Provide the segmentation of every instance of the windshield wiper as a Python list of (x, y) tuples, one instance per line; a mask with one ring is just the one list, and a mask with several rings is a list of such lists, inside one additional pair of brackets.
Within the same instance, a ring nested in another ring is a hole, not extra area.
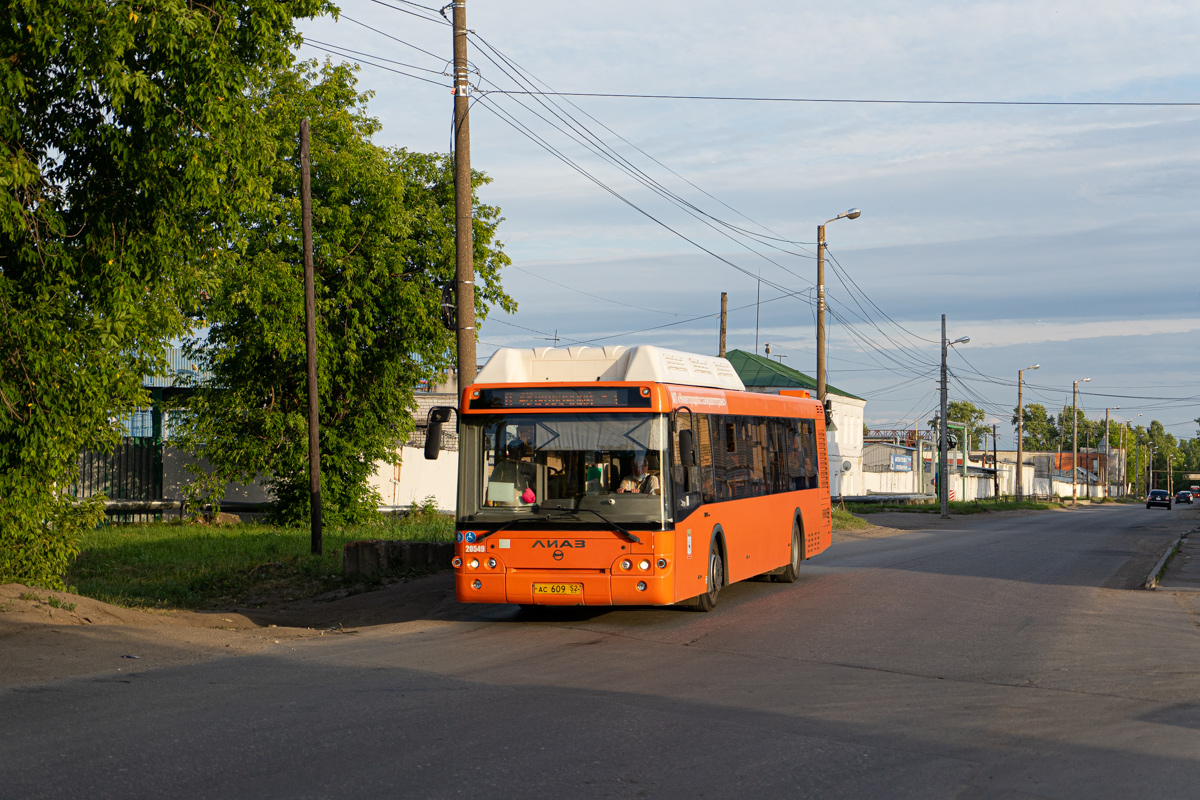
[(477, 536), (476, 542), (480, 542), (492, 535), (500, 532), (519, 522), (527, 521), (530, 519), (536, 519), (544, 521), (548, 521), (550, 516), (541, 516), (531, 515), (528, 517), (519, 517), (512, 519), (493, 530)]
[[(572, 515), (577, 515), (577, 511), (586, 511), (594, 514), (620, 534), (633, 543), (641, 543), (640, 539), (629, 531), (616, 524), (603, 515), (593, 509), (587, 508), (580, 508), (572, 511)], [(552, 516), (547, 515), (546, 520), (552, 520)]]

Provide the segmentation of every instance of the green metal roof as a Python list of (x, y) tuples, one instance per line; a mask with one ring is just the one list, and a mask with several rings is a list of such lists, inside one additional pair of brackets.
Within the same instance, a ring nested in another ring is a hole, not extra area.
[[(729, 361), (747, 388), (765, 388), (798, 389), (812, 391), (815, 397), (816, 383), (814, 378), (766, 357), (739, 350), (727, 351), (726, 357)], [(835, 394), (857, 400), (864, 399), (826, 383), (827, 394)]]

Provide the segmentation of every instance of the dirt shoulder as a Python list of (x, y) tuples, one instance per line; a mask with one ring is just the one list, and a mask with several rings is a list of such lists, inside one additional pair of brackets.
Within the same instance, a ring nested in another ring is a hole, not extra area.
[(95, 675), (121, 676), (152, 669), (196, 663), (216, 658), (259, 653), (315, 637), (351, 634), (357, 626), (400, 622), (432, 615), (454, 594), (449, 573), (441, 573), (354, 595), (344, 593), (311, 600), (283, 603), (262, 609), (244, 609), (203, 612), (179, 611), (146, 611), (123, 608), (71, 593), (36, 589), (18, 584), (0, 585), (0, 688), (46, 683), (65, 678)]

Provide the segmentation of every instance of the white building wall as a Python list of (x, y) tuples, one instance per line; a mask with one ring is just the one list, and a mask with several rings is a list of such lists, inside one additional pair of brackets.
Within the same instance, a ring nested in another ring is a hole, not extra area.
[(400, 463), (394, 465), (383, 461), (376, 462), (375, 471), (370, 480), (370, 485), (379, 493), (384, 508), (409, 508), (412, 504), (423, 505), (427, 498), (433, 497), (438, 510), (453, 514), (456, 506), (458, 452), (442, 450), (437, 460), (425, 460), (423, 448), (404, 446), (400, 453)]
[[(866, 494), (862, 467), (863, 445), (863, 428), (865, 401), (831, 393), (826, 396), (831, 402), (831, 419), (836, 427), (835, 431), (827, 432), (831, 495), (836, 496), (854, 496)], [(851, 467), (844, 471), (843, 466), (847, 461)]]

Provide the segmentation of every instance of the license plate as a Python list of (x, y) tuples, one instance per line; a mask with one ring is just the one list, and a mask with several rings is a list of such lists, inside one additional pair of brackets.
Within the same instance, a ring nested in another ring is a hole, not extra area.
[(583, 585), (578, 583), (533, 583), (533, 595), (559, 595), (564, 596), (581, 595), (583, 590)]

